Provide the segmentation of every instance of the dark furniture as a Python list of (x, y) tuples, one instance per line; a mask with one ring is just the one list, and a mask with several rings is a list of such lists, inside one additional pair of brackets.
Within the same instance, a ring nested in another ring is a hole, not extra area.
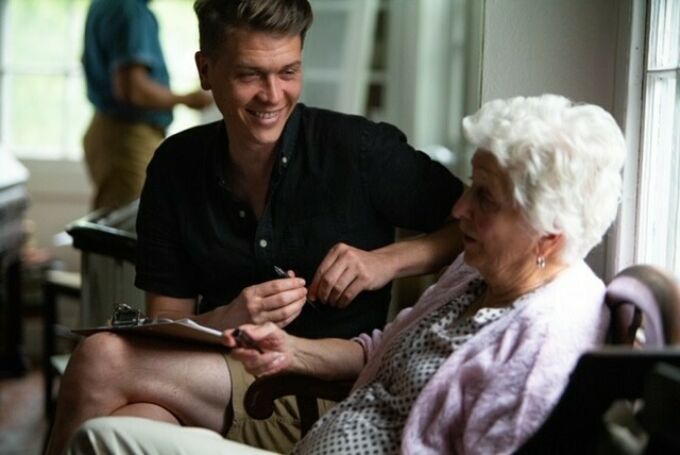
[(92, 213), (68, 225), (66, 231), (73, 237), (73, 246), (82, 252), (81, 261), (82, 299), (84, 303), (81, 308), (81, 325), (86, 326), (102, 325), (110, 316), (116, 303), (125, 303), (140, 310), (144, 308), (144, 293), (134, 287), (134, 265), (136, 258), (136, 248), (137, 238), (135, 226), (138, 206), (138, 200), (128, 205), (112, 211), (100, 210)]
[(23, 241), (23, 231), (22, 227), (23, 219), (28, 203), (26, 184), (28, 176), (27, 172), (15, 163), (10, 161), (0, 153), (0, 216), (0, 377), (8, 377), (19, 376), (25, 372), (26, 366), (22, 346), (21, 249)]
[(81, 296), (81, 282), (78, 274), (56, 270), (47, 270), (42, 287), (44, 319), (43, 334), (43, 361), (44, 391), (44, 403), (45, 413), (50, 423), (54, 416), (55, 403), (54, 380), (56, 376), (64, 373), (55, 366), (56, 342), (57, 338), (68, 339), (75, 344), (80, 336), (72, 334), (68, 328), (59, 324), (58, 315), (58, 303), (60, 297), (68, 297), (79, 300)]
[[(670, 406), (679, 404), (680, 380), (680, 350), (637, 350), (611, 347), (599, 351), (588, 353), (581, 357), (558, 404), (544, 424), (517, 453), (522, 454), (539, 454), (608, 453), (601, 447), (607, 442), (604, 415), (615, 401), (643, 399), (645, 404), (639, 419), (642, 426), (649, 434), (655, 433), (657, 437), (649, 440), (664, 448), (663, 452), (648, 447), (647, 453), (680, 453), (680, 440), (677, 436), (677, 429), (680, 422), (679, 408)], [(674, 384), (667, 379), (669, 369), (675, 377)], [(673, 436), (675, 440), (672, 450), (668, 450), (673, 442)], [(659, 387), (658, 383), (666, 384), (665, 388)], [(671, 431), (665, 430), (669, 425), (673, 427)], [(670, 436), (671, 441), (667, 441), (666, 435)]]

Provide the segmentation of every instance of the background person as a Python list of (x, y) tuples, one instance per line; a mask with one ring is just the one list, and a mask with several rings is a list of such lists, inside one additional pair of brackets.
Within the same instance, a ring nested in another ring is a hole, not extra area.
[[(272, 322), (299, 336), (348, 338), (384, 326), (390, 298), (390, 282), (397, 277), (435, 271), (451, 261), (462, 246), (456, 222), (447, 224), (451, 208), (463, 191), (463, 184), (441, 165), (408, 145), (402, 132), (390, 125), (373, 123), (364, 118), (308, 107), (298, 103), (302, 82), (302, 42), (313, 16), (307, 0), (200, 0), (194, 5), (199, 19), (201, 50), (195, 57), (203, 88), (211, 90), (224, 121), (189, 129), (165, 140), (149, 165), (137, 219), (138, 253), (136, 285), (147, 292), (147, 312), (154, 316), (176, 318), (191, 317), (208, 326), (224, 329), (247, 323)], [(61, 385), (50, 451), (60, 454), (73, 431), (86, 419), (104, 415), (132, 415), (223, 431), (228, 428), (250, 431), (249, 422), (235, 419), (230, 399), (232, 387), (240, 391), (252, 379), (237, 362), (217, 350), (155, 340), (100, 334), (85, 339), (74, 353)], [(432, 233), (412, 240), (394, 243), (396, 226)], [(281, 279), (274, 272), (275, 265), (289, 271), (290, 277)], [(113, 368), (126, 373), (114, 377), (107, 373)], [(304, 303), (316, 299), (316, 309)]]
[(93, 209), (120, 207), (138, 198), (144, 181), (145, 170), (156, 148), (165, 136), (165, 131), (172, 121), (172, 108), (179, 104), (200, 110), (213, 102), (210, 94), (202, 90), (182, 95), (174, 94), (169, 87), (169, 77), (159, 40), (159, 28), (157, 20), (148, 6), (149, 0), (93, 0), (88, 12), (85, 28), (83, 63), (86, 78), (88, 98), (95, 108), (95, 113), (84, 138), (85, 161), (95, 189)]
[[(273, 324), (242, 326), (265, 352), (237, 346), (230, 330), (225, 332), (226, 343), (248, 372), (258, 376), (288, 372), (308, 374), (327, 379), (357, 378), (351, 395), (326, 413), (294, 449), (293, 453), (512, 453), (540, 426), (558, 400), (581, 353), (603, 343), (608, 321), (604, 285), (582, 259), (599, 242), (616, 215), (621, 186), (621, 174), (626, 148), (622, 133), (611, 116), (598, 106), (574, 104), (557, 95), (491, 101), (462, 122), (467, 139), (478, 148), (472, 160), (472, 184), (452, 209), (464, 235), (464, 251), (413, 308), (403, 310), (387, 328), (349, 340), (336, 339), (308, 340), (290, 335)], [(74, 437), (73, 453), (106, 453), (111, 448), (135, 447), (147, 453), (182, 453), (189, 451), (235, 454), (233, 442), (221, 442), (217, 435), (194, 429), (173, 430), (166, 425), (129, 418), (102, 418), (87, 423)], [(280, 422), (291, 418), (282, 406), (274, 410)], [(239, 441), (256, 445), (267, 439), (261, 438)], [(232, 400), (242, 399), (233, 389)]]

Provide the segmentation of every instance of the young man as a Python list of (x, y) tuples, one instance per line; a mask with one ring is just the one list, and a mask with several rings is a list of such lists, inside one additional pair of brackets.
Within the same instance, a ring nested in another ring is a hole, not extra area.
[[(302, 83), (302, 48), (304, 35), (312, 20), (308, 0), (198, 0), (194, 6), (199, 18), (201, 45), (196, 61), (203, 88), (211, 90), (225, 121), (188, 130), (164, 141), (149, 166), (138, 217), (139, 255), (136, 285), (146, 291), (149, 314), (174, 318), (191, 316), (206, 325), (226, 330), (245, 323), (273, 322), (294, 334), (306, 337), (351, 337), (384, 325), (392, 278), (436, 270), (452, 258), (459, 248), (456, 225), (444, 223), (463, 186), (447, 170), (407, 144), (402, 133), (391, 126), (298, 104)], [(105, 415), (137, 416), (212, 429), (235, 439), (264, 442), (270, 447), (285, 449), (295, 440), (266, 441), (272, 434), (296, 435), (294, 418), (275, 416), (269, 422), (251, 422), (242, 412), (241, 399), (252, 378), (239, 363), (217, 351), (146, 339), (129, 339), (109, 334), (91, 336), (80, 345), (63, 380), (50, 450), (59, 454), (76, 428), (88, 418)], [(393, 244), (396, 226), (429, 232), (425, 237)], [(288, 271), (289, 278), (276, 277), (275, 266)], [(110, 370), (122, 372), (112, 379)]]

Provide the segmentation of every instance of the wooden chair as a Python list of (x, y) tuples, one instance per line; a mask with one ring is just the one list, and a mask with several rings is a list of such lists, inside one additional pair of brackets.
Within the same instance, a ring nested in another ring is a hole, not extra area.
[[(557, 410), (558, 417), (552, 417), (563, 424), (579, 416), (578, 404), (563, 405), (562, 401), (574, 393), (583, 398), (585, 391), (605, 389), (613, 392), (614, 388), (609, 385), (612, 378), (621, 377), (622, 392), (627, 386), (635, 391), (630, 395), (639, 395), (643, 387), (645, 374), (660, 361), (675, 359), (676, 352), (654, 351), (632, 352), (632, 347), (641, 326), (646, 345), (660, 348), (676, 334), (680, 334), (678, 318), (678, 300), (676, 284), (665, 273), (651, 266), (637, 265), (625, 269), (614, 278), (607, 287), (606, 304), (612, 313), (606, 343), (620, 346), (618, 350), (610, 348), (584, 355), (578, 364)], [(273, 401), (284, 396), (294, 395), (300, 411), (302, 437), (319, 417), (315, 399), (320, 398), (339, 401), (347, 396), (353, 385), (349, 382), (332, 382), (305, 376), (285, 374), (259, 378), (249, 387), (244, 400), (245, 409), (252, 418), (266, 419), (273, 413)], [(588, 404), (596, 414), (611, 401), (602, 394), (602, 403), (596, 400)], [(593, 389), (593, 382), (598, 383), (598, 389)], [(555, 434), (547, 434), (545, 438), (550, 439)], [(531, 451), (534, 443), (527, 450)]]
[(69, 355), (56, 356), (56, 342), (58, 338), (68, 339), (75, 344), (79, 337), (71, 333), (69, 329), (60, 324), (58, 318), (58, 302), (60, 297), (68, 297), (79, 300), (81, 296), (81, 283), (80, 274), (76, 273), (57, 270), (48, 270), (42, 286), (43, 292), (44, 325), (43, 340), (44, 407), (47, 418), (50, 424), (54, 416), (55, 399), (54, 382), (55, 377), (62, 375)]
[[(670, 446), (667, 425), (674, 424), (673, 435), (680, 424), (680, 414), (677, 407), (669, 414), (668, 403), (678, 403), (680, 387), (680, 350), (666, 345), (677, 344), (680, 325), (680, 298), (676, 282), (662, 271), (648, 265), (638, 265), (626, 269), (617, 275), (608, 286), (606, 303), (613, 310), (610, 325), (610, 342), (615, 344), (583, 355), (571, 375), (567, 386), (554, 410), (543, 425), (517, 453), (523, 454), (546, 453), (611, 453), (611, 449), (605, 449), (605, 414), (616, 400), (643, 400), (645, 404), (638, 421), (651, 437), (647, 453), (679, 453), (680, 439), (676, 437), (677, 444), (671, 452), (666, 451)], [(635, 341), (636, 326), (643, 336), (641, 341)], [(665, 447), (658, 452), (653, 447)], [(664, 384), (663, 389), (654, 384)]]

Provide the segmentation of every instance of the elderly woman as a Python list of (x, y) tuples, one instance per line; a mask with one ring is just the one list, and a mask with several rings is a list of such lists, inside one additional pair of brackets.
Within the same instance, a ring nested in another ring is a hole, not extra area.
[[(448, 268), (436, 284), (426, 291), (414, 307), (403, 310), (385, 330), (363, 335), (353, 340), (309, 340), (293, 337), (272, 324), (241, 327), (263, 350), (238, 346), (230, 331), (225, 334), (225, 343), (253, 376), (295, 372), (331, 379), (357, 378), (352, 394), (322, 417), (293, 451), (297, 453), (505, 453), (514, 451), (539, 427), (559, 397), (580, 354), (602, 342), (604, 333), (603, 284), (582, 259), (601, 239), (617, 212), (625, 150), (624, 138), (612, 117), (598, 106), (575, 104), (558, 95), (491, 101), (463, 122), (466, 137), (477, 149), (472, 159), (471, 186), (453, 208), (465, 238), (465, 252)], [(164, 444), (200, 451), (201, 440), (213, 451), (231, 450), (232, 443), (189, 430), (153, 438), (133, 422), (100, 419), (86, 425), (77, 435), (74, 447), (115, 445), (117, 437), (135, 440), (136, 447)]]

